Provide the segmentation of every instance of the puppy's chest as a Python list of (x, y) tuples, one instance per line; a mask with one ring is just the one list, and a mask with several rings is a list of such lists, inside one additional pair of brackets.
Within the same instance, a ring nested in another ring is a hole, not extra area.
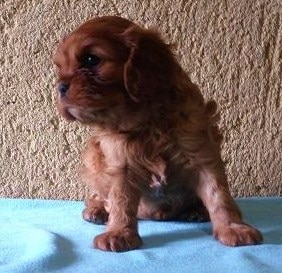
[(100, 147), (101, 150), (104, 155), (104, 160), (107, 166), (111, 167), (124, 168), (126, 165), (126, 141), (122, 136), (118, 135), (108, 135), (110, 136), (105, 136), (99, 139), (99, 143)]
[(171, 184), (175, 184), (182, 183), (184, 177), (188, 175), (187, 170), (185, 170), (190, 163), (190, 158), (186, 155), (182, 155), (174, 145), (165, 144), (166, 147), (161, 147), (152, 153), (149, 153), (155, 148), (153, 144), (151, 149), (137, 149), (136, 146), (130, 144), (125, 136), (121, 134), (104, 134), (95, 136), (91, 139), (93, 144), (89, 147), (94, 153), (103, 155), (99, 157), (99, 159), (105, 167), (112, 167), (120, 169), (124, 169), (125, 167), (134, 168), (141, 170), (146, 170), (147, 174), (145, 174), (146, 177), (143, 182), (143, 187), (150, 191), (154, 192), (158, 195), (164, 193), (162, 192), (171, 187)]

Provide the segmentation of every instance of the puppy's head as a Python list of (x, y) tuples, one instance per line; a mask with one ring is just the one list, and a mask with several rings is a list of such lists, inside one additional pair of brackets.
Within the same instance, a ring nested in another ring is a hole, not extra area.
[(67, 36), (59, 45), (54, 57), (54, 62), (57, 67), (58, 79), (57, 91), (58, 95), (58, 107), (61, 114), (69, 120), (78, 120), (83, 123), (92, 124), (97, 120), (97, 116), (106, 115), (121, 107), (126, 108), (130, 106), (156, 100), (171, 86), (173, 80), (175, 61), (169, 48), (155, 32), (143, 29), (128, 20), (117, 17), (103, 17), (88, 21)]

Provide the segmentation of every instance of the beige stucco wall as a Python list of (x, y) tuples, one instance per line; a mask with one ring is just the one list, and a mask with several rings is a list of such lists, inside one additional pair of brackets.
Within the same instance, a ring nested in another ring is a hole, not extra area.
[(194, 82), (198, 83), (206, 97), (213, 97), (218, 101), (222, 114), (221, 126), (224, 131), (225, 141), (223, 148), (223, 155), (226, 160), (230, 186), (234, 196), (265, 195), (282, 195), (281, 108), (281, 92), (282, 0), (205, 0), (200, 1), (190, 0), (147, 0), (143, 1), (101, 0), (78, 1), (58, 0), (0, 0), (0, 128), (1, 132), (0, 197), (59, 198), (82, 199), (85, 193), (84, 187), (79, 180), (76, 171), (80, 161), (80, 151), (87, 139), (88, 129), (75, 124), (69, 124), (59, 117), (55, 108), (55, 79), (51, 61), (52, 53), (58, 41), (68, 32), (85, 20), (98, 15), (121, 15), (148, 27), (155, 26), (162, 32), (168, 42), (175, 43), (175, 49), (183, 66), (190, 74)]

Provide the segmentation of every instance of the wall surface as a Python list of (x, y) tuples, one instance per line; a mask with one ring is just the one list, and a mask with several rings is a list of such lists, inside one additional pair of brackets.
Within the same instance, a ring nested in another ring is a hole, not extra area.
[(282, 155), (281, 146), (282, 94), (281, 87), (282, 65), (282, 0), (276, 0), (224, 0), (197, 1), (193, 0), (147, 0), (141, 1), (103, 0), (75, 1), (65, 0), (0, 0), (0, 144), (1, 148), (0, 181), (0, 197), (12, 197), (82, 199), (86, 191), (77, 174), (80, 158), (80, 152), (89, 134), (88, 129), (76, 124), (69, 124), (58, 116), (55, 106), (55, 77), (51, 60), (56, 45), (63, 36), (82, 22), (93, 17), (103, 15), (120, 15), (147, 27), (155, 27), (162, 33), (167, 41), (175, 44), (175, 50), (179, 60), (194, 82), (199, 85), (206, 98), (214, 98), (220, 105), (222, 119), (220, 125), (224, 133), (223, 157), (226, 161), (230, 187), (234, 196), (267, 195), (282, 195)]

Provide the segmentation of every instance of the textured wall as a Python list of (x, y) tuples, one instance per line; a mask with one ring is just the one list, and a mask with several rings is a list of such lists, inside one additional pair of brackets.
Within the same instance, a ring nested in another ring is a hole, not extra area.
[(58, 116), (55, 107), (55, 79), (51, 61), (52, 53), (59, 39), (86, 19), (99, 15), (119, 15), (133, 20), (147, 27), (153, 26), (159, 29), (168, 41), (175, 44), (175, 49), (181, 63), (190, 74), (193, 81), (198, 83), (206, 97), (214, 97), (219, 103), (222, 114), (221, 126), (224, 131), (225, 141), (223, 148), (223, 155), (226, 161), (230, 184), (233, 195), (237, 196), (262, 195), (282, 195), (281, 119), (281, 96), (282, 0), (247, 0), (212, 0), (208, 1), (182, 0), (146, 0), (142, 1), (102, 0), (77, 1), (63, 0), (0, 0), (0, 127), (1, 133), (0, 196), (81, 199), (85, 195), (85, 190), (76, 173), (80, 160), (80, 151), (87, 139), (88, 129), (75, 124), (68, 124)]

